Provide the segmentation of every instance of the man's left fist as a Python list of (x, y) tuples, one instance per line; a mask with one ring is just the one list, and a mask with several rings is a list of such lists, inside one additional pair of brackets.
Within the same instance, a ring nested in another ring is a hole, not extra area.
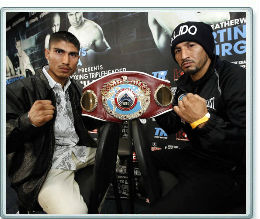
[(188, 93), (188, 94), (178, 101), (178, 106), (174, 106), (174, 110), (181, 119), (188, 123), (192, 123), (200, 119), (205, 116), (208, 112), (207, 108), (206, 101), (205, 99), (196, 94)]

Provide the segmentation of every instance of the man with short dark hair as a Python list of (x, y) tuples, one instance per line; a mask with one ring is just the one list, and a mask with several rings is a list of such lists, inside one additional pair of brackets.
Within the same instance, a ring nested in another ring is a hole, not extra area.
[(174, 98), (172, 111), (155, 118), (159, 125), (168, 133), (174, 133), (182, 128), (186, 132), (192, 146), (179, 150), (151, 152), (154, 163), (159, 169), (170, 170), (177, 177), (178, 182), (167, 195), (161, 198), (158, 202), (153, 204), (150, 213), (193, 214), (205, 214), (228, 213), (231, 209), (240, 205), (244, 207), (238, 213), (245, 213), (246, 189), (245, 165), (246, 137), (246, 77), (245, 70), (236, 65), (222, 60), (214, 54), (215, 45), (211, 26), (201, 22), (186, 22), (178, 25), (173, 32), (171, 39), (171, 51), (174, 59), (185, 73), (177, 82), (177, 90)]
[(87, 131), (98, 127), (101, 123), (89, 118), (81, 116), (81, 108), (80, 104), (81, 92), (81, 87), (70, 76), (75, 72), (79, 57), (80, 44), (77, 38), (71, 33), (64, 31), (60, 31), (50, 35), (49, 48), (45, 50), (45, 56), (49, 65), (44, 67), (41, 72), (32, 77), (20, 80), (7, 86), (6, 91), (7, 104), (6, 109), (6, 136), (7, 154), (13, 153), (11, 165), (8, 173), (11, 179), (12, 187), (16, 190), (20, 205), (29, 210), (34, 209), (38, 202), (44, 211), (49, 214), (87, 214), (88, 208), (80, 193), (79, 187), (74, 178), (76, 170), (95, 163), (96, 143), (89, 135)]

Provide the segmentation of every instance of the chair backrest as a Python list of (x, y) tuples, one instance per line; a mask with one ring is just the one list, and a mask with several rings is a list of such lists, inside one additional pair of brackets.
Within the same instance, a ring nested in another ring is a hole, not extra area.
[(94, 165), (89, 165), (91, 166), (87, 166), (79, 170), (75, 173), (75, 180), (78, 184), (80, 189), (80, 192), (87, 206), (89, 206), (90, 202), (90, 198), (93, 191), (94, 185), (94, 181), (93, 183), (94, 177)]
[(118, 123), (107, 122), (100, 130), (98, 140), (98, 145), (96, 153), (96, 157), (94, 169), (93, 188), (90, 199), (89, 209), (89, 213), (98, 213), (98, 209), (101, 202), (106, 192), (109, 185), (112, 181), (113, 177), (113, 174), (115, 174), (118, 146), (119, 139), (121, 127)]
[(140, 170), (143, 177), (146, 192), (151, 203), (157, 200), (161, 195), (161, 188), (160, 186), (158, 172), (154, 166), (153, 166), (150, 155), (150, 149), (144, 136), (143, 130), (141, 128), (142, 123), (141, 125), (139, 118), (134, 120), (130, 121), (130, 125), (129, 129), (131, 133), (130, 132), (130, 137), (134, 138), (133, 139), (136, 155), (137, 157)]

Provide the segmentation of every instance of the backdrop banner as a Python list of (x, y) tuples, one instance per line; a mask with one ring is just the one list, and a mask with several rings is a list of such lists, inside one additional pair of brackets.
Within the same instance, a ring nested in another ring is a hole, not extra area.
[[(44, 50), (49, 47), (50, 34), (61, 30), (73, 33), (79, 40), (81, 45), (78, 66), (75, 74), (70, 76), (85, 86), (104, 76), (119, 72), (142, 72), (159, 79), (170, 81), (173, 96), (176, 89), (175, 84), (178, 79), (183, 73), (173, 59), (170, 52), (170, 37), (174, 29), (179, 23), (189, 21), (202, 21), (211, 25), (213, 29), (213, 34), (215, 41), (215, 51), (221, 58), (246, 68), (246, 36), (247, 14), (245, 10), (219, 9), (210, 8), (206, 9), (178, 9), (170, 8), (166, 10), (154, 9), (141, 11), (137, 10), (121, 11), (114, 9), (110, 11), (91, 11), (80, 9), (65, 10), (50, 11), (42, 10), (31, 12), (22, 12), (6, 23), (6, 85), (22, 78), (30, 76), (47, 64), (44, 54)], [(189, 140), (183, 130), (173, 135), (168, 135), (163, 129), (159, 127), (154, 118), (144, 118), (140, 120), (145, 130), (145, 137), (152, 151), (159, 150), (179, 150), (189, 145)], [(127, 127), (122, 132), (122, 138), (127, 138)], [(96, 138), (98, 134), (94, 131), (90, 133)]]

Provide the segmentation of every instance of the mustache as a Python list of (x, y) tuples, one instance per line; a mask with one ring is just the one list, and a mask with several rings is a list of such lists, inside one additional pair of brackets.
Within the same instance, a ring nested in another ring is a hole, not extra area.
[(72, 70), (71, 67), (70, 67), (66, 65), (60, 65), (57, 67), (62, 68), (63, 68), (67, 69)]
[(194, 63), (194, 61), (190, 59), (185, 59), (181, 62), (181, 66), (182, 66), (186, 63)]

